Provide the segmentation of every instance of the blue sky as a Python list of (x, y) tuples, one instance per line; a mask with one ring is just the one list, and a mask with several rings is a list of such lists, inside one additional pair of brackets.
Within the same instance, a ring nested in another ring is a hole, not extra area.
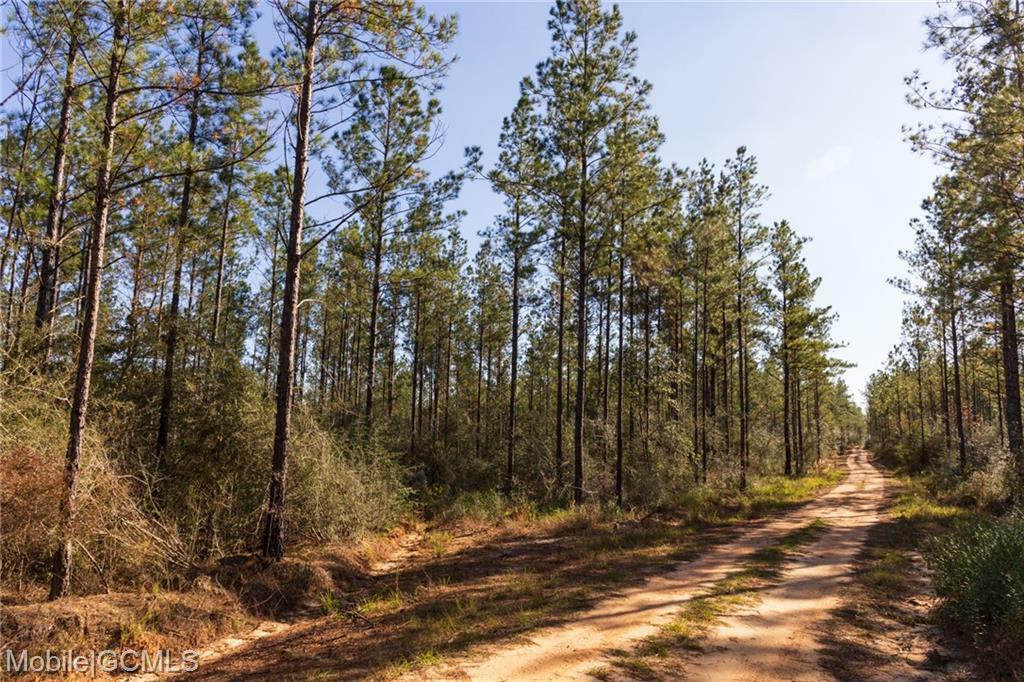
[[(744, 144), (759, 158), (761, 177), (773, 193), (762, 213), (765, 222), (787, 218), (799, 232), (813, 239), (806, 247), (809, 269), (822, 278), (818, 301), (839, 313), (834, 335), (848, 345), (837, 353), (857, 366), (846, 373), (857, 400), (869, 374), (880, 366), (898, 336), (902, 297), (886, 280), (904, 270), (897, 252), (913, 244), (909, 223), (939, 170), (930, 160), (912, 152), (900, 128), (923, 119), (906, 101), (903, 77), (918, 69), (939, 81), (949, 70), (935, 54), (923, 52), (923, 18), (936, 11), (936, 3), (678, 3), (630, 2), (621, 4), (625, 27), (638, 33), (639, 73), (653, 83), (652, 104), (667, 138), (663, 157), (682, 166), (693, 165), (703, 157), (719, 162)], [(518, 82), (548, 52), (547, 3), (428, 3), (431, 12), (459, 14), (459, 35), (453, 47), (459, 56), (441, 96), (448, 133), (446, 148), (436, 161), (442, 166), (458, 164), (463, 147), (478, 143), (492, 160), (501, 120), (515, 104)], [(482, 183), (468, 188), (459, 202), (469, 213), (463, 230), (472, 235), (500, 211), (500, 203)]]

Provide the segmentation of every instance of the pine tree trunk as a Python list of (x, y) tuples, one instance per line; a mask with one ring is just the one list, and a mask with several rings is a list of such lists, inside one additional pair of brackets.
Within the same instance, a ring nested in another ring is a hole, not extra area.
[(565, 314), (565, 276), (566, 246), (564, 233), (560, 240), (559, 255), (560, 261), (558, 275), (558, 310), (557, 333), (557, 379), (556, 402), (555, 439), (555, 465), (556, 491), (560, 496), (564, 483), (564, 464), (563, 441), (565, 390), (564, 368)]
[[(446, 350), (445, 356), (446, 360), (445, 368), (444, 391), (443, 430), (443, 440), (445, 448), (447, 449), (449, 436), (449, 406), (451, 395), (451, 375), (452, 353), (453, 321), (449, 320), (447, 327)], [(392, 352), (391, 360), (392, 364), (394, 356)]]
[(794, 405), (794, 414), (796, 422), (796, 462), (797, 474), (801, 476), (805, 473), (805, 451), (803, 427), (803, 410), (801, 377), (798, 370), (794, 379), (794, 391), (793, 395)]
[(635, 438), (635, 415), (637, 388), (636, 347), (636, 309), (637, 311), (635, 277), (631, 272), (629, 283), (629, 297), (630, 305), (628, 317), (628, 347), (631, 353), (628, 369), (630, 373), (629, 387), (630, 392), (627, 419), (628, 423), (628, 441), (632, 444)]
[(820, 463), (822, 454), (821, 441), (821, 428), (820, 391), (819, 378), (815, 376), (813, 388), (813, 413), (815, 433), (815, 463)]
[(651, 375), (650, 361), (651, 353), (651, 316), (649, 288), (644, 286), (643, 300), (644, 304), (644, 327), (643, 331), (644, 339), (644, 377), (643, 400), (643, 449), (645, 461), (649, 461), (650, 455), (649, 449), (650, 431), (650, 397)]
[(484, 355), (483, 351), (484, 337), (484, 296), (482, 291), (481, 293), (478, 326), (477, 358), (478, 362), (477, 373), (477, 383), (475, 413), (475, 427), (474, 431), (475, 439), (475, 454), (479, 460), (482, 445), (481, 438), (482, 401), (483, 369)]
[[(16, 231), (12, 248), (11, 267), (7, 296), (7, 303), (4, 324), (4, 332), (1, 346), (9, 350), (4, 360), (6, 364), (14, 354), (13, 350), (16, 345), (17, 336), (14, 327), (15, 294), (17, 282), (18, 253), (21, 247), (21, 242), (26, 236), (23, 229), (19, 227)], [(12, 206), (11, 213), (11, 221), (15, 220), (20, 207), (20, 192), (16, 199), (18, 199)], [(30, 255), (29, 251), (31, 247), (29, 245), (26, 251), (25, 261), (27, 261)]]
[(419, 354), (418, 373), (416, 403), (416, 428), (418, 433), (422, 435), (423, 427), (423, 395), (424, 391), (426, 363), (424, 359), (424, 353), (421, 339)]
[(20, 352), (23, 338), (22, 329), (25, 318), (25, 310), (31, 273), (36, 265), (35, 249), (32, 239), (27, 236), (25, 244), (26, 254), (22, 264), (22, 276), (20, 282), (14, 341), (14, 353)]
[(232, 166), (229, 170), (225, 194), (225, 201), (218, 250), (218, 259), (217, 272), (215, 284), (214, 309), (211, 337), (212, 346), (216, 346), (218, 342), (222, 311), (222, 297), (228, 235), (231, 203), (233, 196), (234, 172), (234, 158), (231, 159)]
[(411, 385), (410, 435), (410, 457), (415, 459), (417, 448), (417, 409), (418, 369), (420, 361), (420, 294), (417, 290), (416, 297), (414, 323), (412, 334)]
[(741, 290), (737, 295), (737, 327), (739, 386), (740, 418), (740, 424), (739, 461), (740, 467), (739, 490), (745, 490), (747, 486), (747, 476), (749, 457), (749, 420), (750, 406), (748, 380), (749, 368), (749, 359), (747, 351), (745, 334), (746, 330), (744, 322), (745, 308)]
[(920, 458), (922, 466), (927, 466), (928, 462), (928, 455), (926, 446), (925, 431), (925, 418), (923, 388), (923, 371), (920, 345), (918, 345), (918, 350), (916, 360), (918, 396), (919, 427), (920, 445)]
[(595, 384), (598, 392), (598, 401), (602, 401), (603, 397), (600, 395), (600, 391), (603, 386), (604, 381), (603, 374), (604, 360), (603, 356), (604, 348), (604, 321), (606, 312), (603, 298), (600, 291), (596, 291), (595, 294), (597, 300), (598, 316), (597, 324), (598, 334), (596, 342), (596, 347), (597, 355), (595, 364), (597, 375)]
[[(158, 280), (160, 284), (158, 296), (156, 319), (156, 338), (162, 338), (163, 334), (164, 305), (166, 296), (167, 276), (171, 248), (169, 239), (163, 239), (164, 244), (160, 260), (160, 270)], [(159, 354), (155, 350), (151, 354), (150, 369), (151, 373), (156, 374), (159, 362)], [(81, 299), (82, 282), (80, 281), (76, 294), (76, 298)], [(76, 309), (76, 326), (80, 316)]]
[[(513, 257), (512, 284), (512, 316), (509, 415), (507, 441), (507, 460), (505, 484), (505, 492), (506, 498), (511, 498), (513, 485), (516, 432), (516, 410), (519, 351), (519, 299), (520, 257), (517, 251)], [(518, 214), (516, 220), (517, 224), (516, 229), (518, 234)]]
[(439, 369), (441, 350), (439, 337), (435, 337), (432, 357), (431, 374), (431, 403), (430, 418), (431, 440), (432, 444), (436, 444), (437, 440), (438, 414), (440, 383)]
[[(156, 471), (161, 472), (166, 463), (165, 458), (168, 445), (171, 414), (173, 399), (174, 371), (178, 334), (178, 322), (180, 302), (183, 261), (183, 249), (190, 217), (193, 172), (190, 163), (184, 174), (176, 226), (175, 263), (167, 332), (165, 339), (165, 352), (155, 457)], [(186, 138), (190, 152), (196, 141), (200, 102), (200, 89), (194, 90), (189, 110), (189, 120)], [(205, 27), (200, 32), (195, 79), (197, 83), (202, 82), (205, 53)]]
[(897, 428), (898, 435), (901, 439), (904, 437), (903, 418), (903, 414), (904, 410), (903, 405), (903, 398), (902, 393), (900, 390), (900, 382), (896, 381), (894, 385), (895, 387), (896, 408)]
[(954, 393), (953, 397), (955, 410), (956, 430), (958, 450), (958, 461), (961, 474), (966, 473), (966, 442), (964, 428), (963, 410), (961, 390), (961, 374), (956, 317), (957, 312), (953, 309), (950, 326), (953, 356)]
[(489, 337), (487, 341), (486, 374), (484, 397), (484, 412), (486, 416), (483, 421), (483, 425), (482, 429), (490, 442), (489, 438), (491, 429), (491, 419), (492, 415), (491, 406), (493, 389), (492, 386), (494, 371), (493, 372), (494, 349)]
[(1005, 445), (1006, 436), (1004, 420), (1003, 404), (1002, 378), (1000, 374), (999, 367), (994, 367), (994, 378), (996, 390), (996, 400), (1000, 445), (1001, 446)]
[(317, 403), (322, 409), (325, 404), (326, 400), (327, 372), (329, 355), (328, 352), (328, 346), (330, 326), (330, 319), (327, 304), (321, 304), (321, 326), (319, 344), (318, 377), (317, 388)]
[(301, 259), (308, 152), (316, 42), (318, 0), (310, 0), (306, 20), (301, 89), (297, 108), (294, 173), (289, 231), (278, 357), (275, 430), (267, 510), (262, 534), (261, 551), (263, 556), (278, 561), (283, 558), (284, 550), (283, 532), (285, 491), (288, 447), (290, 434), (294, 376)]
[(59, 226), (65, 198), (65, 176), (67, 152), (67, 142), (70, 130), (71, 117), (70, 112), (72, 96), (75, 88), (74, 77), (79, 47), (77, 30), (72, 30), (69, 37), (69, 45), (55, 143), (51, 182), (41, 253), (38, 293), (34, 320), (36, 330), (43, 333), (40, 366), (45, 370), (48, 364), (52, 343), (52, 336), (46, 328), (51, 324), (56, 302), (56, 284), (58, 268)]
[(362, 365), (362, 354), (361, 354), (363, 331), (363, 319), (361, 313), (357, 313), (355, 333), (352, 342), (352, 350), (351, 365), (349, 369), (350, 379), (350, 388), (349, 403), (353, 408), (352, 413), (354, 419), (356, 406), (359, 394), (359, 375)]
[(612, 288), (612, 253), (609, 249), (608, 260), (608, 273), (606, 277), (606, 308), (604, 338), (604, 357), (602, 403), (602, 421), (607, 424), (609, 416), (610, 363)]
[(386, 397), (387, 409), (387, 415), (389, 419), (393, 416), (394, 398), (394, 386), (396, 355), (397, 331), (397, 300), (393, 300), (392, 303), (388, 357), (387, 380), (387, 393)]
[[(376, 212), (374, 219), (375, 236), (373, 258), (374, 262), (371, 292), (371, 304), (366, 383), (366, 401), (364, 415), (364, 422), (367, 437), (372, 434), (373, 424), (373, 409), (377, 336), (379, 302), (381, 289), (381, 275), (384, 246), (385, 212), (386, 200), (384, 187), (378, 192)], [(390, 117), (382, 146), (382, 168), (389, 168), (390, 141)]]
[(788, 322), (786, 318), (788, 311), (787, 291), (783, 290), (782, 295), (782, 314), (783, 318), (782, 331), (782, 347), (781, 351), (783, 370), (783, 430), (785, 459), (784, 470), (785, 476), (791, 476), (793, 472), (793, 455), (791, 427), (791, 408), (792, 404), (791, 395), (791, 376), (789, 350), (789, 335)]
[[(14, 299), (15, 275), (17, 268), (17, 256), (20, 245), (21, 238), (25, 236), (23, 224), (19, 217), (22, 202), (25, 195), (24, 188), (25, 169), (35, 124), (39, 94), (39, 80), (42, 70), (37, 75), (30, 108), (25, 121), (17, 171), (11, 196), (7, 222), (7, 231), (4, 238), (3, 249), (0, 253), (0, 283), (2, 283), (8, 262), (8, 253), (10, 249), (10, 281), (4, 325), (0, 339), (0, 348), (9, 350), (11, 346), (10, 342)], [(9, 351), (3, 358), (3, 367), (5, 368), (11, 354)]]
[(371, 291), (371, 303), (367, 353), (368, 354), (366, 376), (366, 399), (364, 415), (364, 423), (367, 437), (372, 434), (373, 426), (373, 410), (376, 350), (378, 319), (379, 302), (381, 286), (381, 274), (383, 251), (383, 198), (381, 197), (378, 212), (378, 222), (373, 256), (374, 262)]
[(708, 430), (708, 420), (711, 415), (711, 384), (707, 359), (708, 351), (708, 331), (709, 315), (708, 306), (707, 255), (705, 255), (704, 270), (704, 279), (702, 285), (701, 327), (701, 433), (701, 483), (707, 483), (709, 453)]
[(700, 307), (698, 278), (695, 273), (693, 285), (694, 289), (693, 314), (691, 373), (691, 415), (693, 427), (693, 434), (691, 448), (692, 463), (694, 471), (694, 484), (699, 483), (699, 470), (697, 465), (699, 445), (698, 392), (699, 314)]
[(1016, 325), (1015, 296), (1015, 284), (1012, 272), (1008, 272), (1000, 283), (1001, 333), (1001, 344), (1003, 365), (1005, 406), (1003, 410), (1010, 452), (1016, 462), (1020, 482), (1024, 484), (1024, 431), (1022, 427), (1019, 369), (1019, 342)]
[(137, 246), (133, 267), (132, 290), (126, 322), (127, 329), (125, 343), (125, 353), (119, 376), (122, 383), (133, 370), (137, 343), (138, 311), (142, 285), (142, 274), (144, 250), (144, 244), (140, 242)]
[(264, 379), (263, 383), (265, 388), (269, 388), (272, 350), (272, 344), (274, 324), (274, 311), (276, 306), (277, 282), (277, 269), (278, 231), (275, 226), (272, 242), (273, 243), (271, 259), (272, 263), (270, 282), (270, 297), (267, 318), (266, 345), (264, 357), (264, 364), (263, 369)]
[(945, 441), (945, 447), (947, 454), (952, 448), (951, 422), (948, 367), (946, 326), (945, 320), (941, 318), (941, 397), (942, 401)]
[(64, 597), (70, 588), (75, 509), (78, 479), (88, 407), (101, 296), (102, 273), (111, 193), (111, 172), (113, 163), (120, 81), (124, 55), (122, 43), (125, 35), (125, 24), (128, 19), (125, 0), (119, 0), (117, 7), (111, 11), (113, 25), (110, 62), (106, 80), (102, 155), (97, 176), (91, 228), (90, 263), (84, 305), (84, 316), (70, 416), (63, 491), (59, 511), (59, 544), (53, 558), (49, 599)]
[(748, 360), (745, 336), (745, 310), (744, 287), (745, 245), (743, 222), (742, 193), (741, 191), (736, 234), (737, 265), (736, 286), (736, 299), (738, 362), (738, 395), (740, 418), (739, 451), (739, 463), (740, 467), (739, 486), (740, 490), (745, 490), (747, 482), (747, 462), (749, 450), (749, 401), (747, 380), (748, 368)]
[(618, 342), (617, 365), (616, 440), (616, 464), (615, 475), (616, 497), (617, 504), (621, 507), (623, 500), (623, 471), (624, 449), (623, 422), (624, 364), (624, 298), (625, 264), (624, 245), (620, 244), (618, 294), (618, 323), (617, 338)]
[(584, 149), (581, 154), (581, 166), (580, 211), (577, 237), (578, 241), (578, 279), (576, 328), (577, 328), (574, 440), (574, 468), (573, 499), (576, 504), (582, 503), (584, 494), (583, 442), (583, 427), (585, 403), (586, 365), (588, 340), (587, 309), (588, 263), (587, 259), (588, 175), (588, 159)]
[(726, 305), (723, 300), (721, 311), (722, 336), (721, 343), (722, 371), (722, 418), (724, 438), (724, 457), (729, 458), (732, 452), (732, 433), (731, 390), (732, 366), (730, 362), (730, 334), (731, 326), (726, 317)]

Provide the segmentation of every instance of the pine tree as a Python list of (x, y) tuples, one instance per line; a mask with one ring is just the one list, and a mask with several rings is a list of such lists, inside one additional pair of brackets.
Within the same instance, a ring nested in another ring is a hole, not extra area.
[(517, 399), (521, 326), (520, 321), (522, 290), (536, 270), (533, 251), (543, 232), (543, 225), (539, 220), (535, 196), (537, 183), (547, 175), (541, 141), (537, 136), (540, 120), (528, 95), (529, 83), (526, 83), (511, 116), (504, 119), (499, 144), (499, 154), (496, 166), (487, 176), (496, 191), (504, 196), (507, 214), (498, 218), (493, 237), (507, 266), (511, 289), (511, 348), (506, 469), (503, 493), (510, 498), (513, 489), (516, 442), (517, 438)]
[(61, 34), (67, 37), (67, 50), (65, 58), (59, 112), (54, 138), (53, 164), (50, 178), (49, 197), (39, 265), (39, 283), (34, 321), (36, 331), (42, 338), (41, 365), (45, 368), (48, 364), (52, 339), (50, 327), (53, 321), (56, 296), (59, 243), (62, 236), (60, 221), (65, 202), (66, 190), (66, 174), (68, 139), (70, 134), (72, 114), (71, 107), (78, 87), (77, 83), (81, 33), (84, 29), (81, 19), (85, 3), (78, 3), (71, 8), (69, 21), (63, 26), (56, 22)]
[(758, 211), (768, 196), (767, 188), (756, 183), (757, 159), (748, 155), (745, 146), (737, 150), (736, 156), (727, 162), (723, 179), (727, 187), (727, 208), (734, 246), (733, 261), (735, 284), (735, 319), (737, 339), (738, 396), (740, 417), (739, 450), (739, 486), (741, 490), (746, 488), (749, 463), (749, 424), (751, 407), (749, 389), (750, 355), (748, 339), (748, 332), (754, 322), (751, 318), (748, 292), (756, 286), (756, 272), (759, 262), (759, 250), (766, 239), (767, 233), (763, 226), (758, 224)]
[[(1006, 425), (1010, 451), (1017, 463), (1018, 488), (1024, 481), (1024, 428), (1022, 424), (1019, 369), (1019, 343), (1016, 321), (1016, 275), (1020, 267), (1020, 257), (1013, 244), (1019, 240), (1022, 226), (1019, 188), (1024, 167), (1024, 147), (1019, 134), (1006, 132), (1019, 129), (1020, 110), (1024, 95), (1024, 34), (1021, 30), (1024, 9), (1015, 0), (990, 0), (983, 2), (955, 2), (925, 22), (928, 32), (926, 47), (937, 51), (955, 69), (952, 86), (939, 90), (916, 73), (906, 80), (911, 89), (909, 101), (920, 108), (957, 112), (961, 118), (939, 126), (921, 126), (908, 136), (916, 149), (930, 154), (954, 171), (960, 182), (970, 186), (968, 202), (975, 212), (971, 240), (978, 250), (977, 264), (988, 271), (998, 287), (1000, 337)], [(954, 394), (959, 380), (959, 351), (954, 341)], [(950, 335), (960, 332), (955, 313), (950, 313)], [(966, 451), (959, 445), (960, 461), (965, 466)], [(957, 398), (958, 435), (962, 410)]]
[[(366, 396), (364, 418), (367, 434), (373, 430), (374, 400), (377, 369), (379, 310), (387, 247), (403, 226), (402, 217), (416, 201), (426, 174), (420, 164), (434, 154), (442, 139), (436, 120), (441, 111), (437, 99), (422, 102), (421, 85), (394, 67), (382, 66), (375, 79), (357, 97), (355, 121), (338, 139), (343, 161), (349, 173), (348, 187), (368, 188), (353, 194), (352, 203), (361, 209), (371, 273), (370, 300), (365, 388)], [(336, 177), (332, 184), (338, 188), (347, 186), (344, 179)]]
[(128, 69), (136, 73), (143, 70), (129, 60), (138, 59), (133, 47), (164, 31), (162, 22), (156, 13), (132, 7), (120, 0), (103, 19), (104, 25), (91, 29), (94, 34), (109, 31), (109, 38), (102, 49), (108, 60), (101, 89), (104, 105), (102, 124), (102, 145), (97, 164), (89, 242), (89, 264), (86, 284), (81, 334), (71, 409), (63, 494), (60, 507), (59, 544), (53, 558), (50, 599), (67, 595), (71, 577), (73, 530), (79, 471), (81, 464), (83, 442), (88, 410), (95, 352), (108, 222), (112, 193), (112, 178), (118, 127), (128, 117), (120, 110), (126, 92), (121, 79)]
[(786, 221), (775, 223), (770, 240), (773, 280), (776, 296), (773, 306), (777, 325), (777, 351), (782, 367), (783, 398), (784, 474), (803, 474), (804, 464), (800, 395), (800, 370), (813, 364), (815, 335), (825, 331), (820, 326), (828, 311), (815, 308), (812, 301), (821, 279), (809, 277), (802, 253), (803, 245), (807, 240), (796, 235)]
[(567, 221), (576, 260), (576, 335), (573, 500), (579, 504), (584, 498), (584, 414), (586, 398), (586, 371), (589, 342), (587, 299), (590, 273), (594, 265), (590, 260), (599, 234), (596, 216), (611, 190), (608, 184), (599, 181), (607, 137), (620, 119), (641, 108), (650, 86), (632, 74), (636, 61), (635, 33), (621, 34), (622, 19), (617, 7), (605, 12), (595, 0), (558, 0), (551, 11), (552, 55), (537, 68), (537, 95), (544, 104), (550, 151), (562, 159), (562, 168), (570, 183), (571, 201)]
[[(264, 557), (280, 560), (284, 553), (283, 520), (286, 468), (295, 380), (295, 363), (301, 261), (306, 249), (302, 234), (305, 219), (307, 175), (314, 113), (314, 91), (340, 91), (341, 97), (348, 97), (350, 86), (366, 81), (357, 71), (359, 64), (349, 54), (354, 50), (382, 60), (396, 59), (408, 64), (411, 71), (406, 77), (416, 78), (425, 73), (432, 75), (444, 66), (439, 49), (450, 41), (454, 28), (452, 20), (436, 20), (409, 2), (389, 3), (384, 12), (377, 12), (376, 3), (368, 3), (350, 12), (347, 6), (312, 1), (304, 8), (281, 2), (277, 5), (281, 23), (293, 41), (281, 58), (297, 75), (299, 85), (296, 101), (293, 174), (278, 355), (275, 432), (267, 512), (263, 525), (261, 546)], [(321, 116), (335, 108), (333, 100), (328, 97), (317, 110)], [(316, 238), (320, 242), (347, 220), (341, 220), (328, 232)]]

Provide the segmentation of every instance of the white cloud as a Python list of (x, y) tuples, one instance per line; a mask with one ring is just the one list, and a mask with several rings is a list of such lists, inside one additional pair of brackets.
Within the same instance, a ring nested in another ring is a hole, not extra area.
[(843, 145), (830, 148), (809, 163), (805, 173), (807, 180), (813, 183), (822, 181), (845, 167), (852, 161), (853, 151), (850, 147)]

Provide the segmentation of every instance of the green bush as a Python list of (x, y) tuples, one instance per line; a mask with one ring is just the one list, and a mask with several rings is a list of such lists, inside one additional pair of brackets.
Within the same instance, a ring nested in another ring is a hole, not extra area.
[[(144, 416), (129, 412), (121, 425), (108, 422), (103, 434), (113, 440), (120, 433), (143, 434), (120, 450), (136, 454), (126, 458), (127, 469), (152, 478), (160, 517), (173, 523), (195, 557), (205, 558), (250, 551), (255, 545), (265, 509), (274, 433), (275, 405), (272, 397), (232, 358), (215, 360), (199, 380), (183, 380), (177, 387), (171, 434), (164, 472), (153, 472), (146, 455), (152, 450), (153, 427), (147, 429)], [(319, 420), (305, 404), (294, 405), (286, 487), (286, 543), (332, 541), (370, 531), (386, 529), (398, 522), (407, 511), (404, 473), (391, 455), (375, 442), (336, 431)]]
[[(303, 411), (296, 414), (286, 509), (290, 509), (288, 520), (298, 538), (329, 541), (358, 535), (363, 532), (385, 530), (399, 523), (409, 510), (407, 502), (409, 491), (403, 483), (404, 474), (394, 458), (375, 443), (364, 443), (357, 437), (348, 438), (328, 431), (307, 413)], [(270, 452), (269, 445), (262, 455)]]
[(1024, 521), (1024, 517), (1019, 515), (1002, 519), (975, 521), (963, 525), (951, 533), (933, 540), (926, 548), (926, 557), (933, 571), (936, 590), (943, 602), (943, 611), (966, 630), (981, 644), (1024, 646)]
[(509, 502), (500, 492), (493, 490), (483, 490), (463, 493), (452, 499), (443, 513), (443, 517), (450, 520), (461, 519), (473, 519), (497, 522), (508, 514), (511, 506)]

